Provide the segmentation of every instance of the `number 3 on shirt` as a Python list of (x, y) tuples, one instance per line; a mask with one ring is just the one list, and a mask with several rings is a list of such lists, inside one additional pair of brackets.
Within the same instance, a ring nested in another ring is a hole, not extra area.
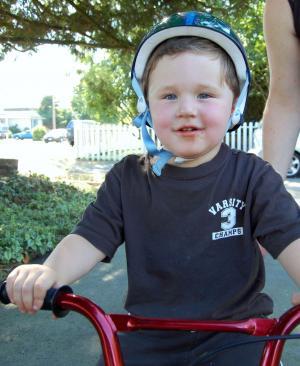
[(232, 229), (236, 224), (236, 209), (232, 207), (231, 207), (224, 209), (221, 213), (222, 220), (221, 227), (224, 230)]

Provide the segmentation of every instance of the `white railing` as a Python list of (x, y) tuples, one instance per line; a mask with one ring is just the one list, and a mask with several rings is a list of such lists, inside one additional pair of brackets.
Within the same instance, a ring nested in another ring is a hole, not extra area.
[[(117, 161), (128, 154), (140, 154), (146, 152), (141, 139), (140, 132), (136, 127), (128, 125), (101, 124), (88, 122), (84, 123), (74, 122), (74, 147), (76, 151), (76, 158), (80, 159), (95, 160), (104, 160)], [(233, 148), (245, 151), (250, 150), (254, 145), (254, 133), (257, 123), (249, 122), (251, 123), (245, 123), (236, 131), (226, 134), (224, 142)], [(148, 129), (154, 140), (155, 137), (152, 129)]]

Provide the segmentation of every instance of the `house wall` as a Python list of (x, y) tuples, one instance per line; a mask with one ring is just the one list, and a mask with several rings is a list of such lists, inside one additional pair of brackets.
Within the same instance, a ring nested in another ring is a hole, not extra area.
[(23, 130), (27, 129), (31, 130), (38, 125), (42, 125), (42, 117), (38, 114), (37, 110), (28, 108), (18, 108), (14, 109), (13, 108), (9, 109), (3, 109), (0, 113), (0, 123), (9, 127), (17, 125), (20, 130)]

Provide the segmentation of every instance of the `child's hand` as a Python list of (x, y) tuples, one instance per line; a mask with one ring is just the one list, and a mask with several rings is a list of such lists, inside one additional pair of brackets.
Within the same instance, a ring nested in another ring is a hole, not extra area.
[(33, 314), (41, 308), (47, 290), (57, 284), (56, 272), (50, 268), (44, 265), (21, 265), (12, 271), (7, 278), (7, 282), (6, 287), (8, 295), (12, 303), (16, 304), (21, 312)]
[(292, 296), (292, 303), (293, 305), (297, 305), (300, 304), (300, 293), (294, 293)]

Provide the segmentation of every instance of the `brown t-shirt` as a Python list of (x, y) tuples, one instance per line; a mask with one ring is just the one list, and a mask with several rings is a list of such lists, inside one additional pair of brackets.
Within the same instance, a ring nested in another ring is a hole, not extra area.
[(300, 237), (300, 213), (298, 205), (286, 190), (280, 177), (269, 164), (254, 155), (234, 150), (223, 144), (217, 156), (209, 162), (194, 168), (181, 168), (176, 166), (166, 165), (160, 177), (155, 176), (148, 167), (148, 158), (129, 155), (111, 169), (98, 192), (96, 201), (88, 206), (81, 220), (73, 232), (82, 236), (107, 255), (107, 260), (111, 259), (119, 246), (125, 241), (128, 273), (128, 293), (125, 307), (131, 313), (145, 316), (189, 318), (239, 319), (270, 314), (273, 308), (272, 300), (262, 292), (265, 282), (264, 263), (257, 243), (257, 239), (275, 259), (291, 242)]

